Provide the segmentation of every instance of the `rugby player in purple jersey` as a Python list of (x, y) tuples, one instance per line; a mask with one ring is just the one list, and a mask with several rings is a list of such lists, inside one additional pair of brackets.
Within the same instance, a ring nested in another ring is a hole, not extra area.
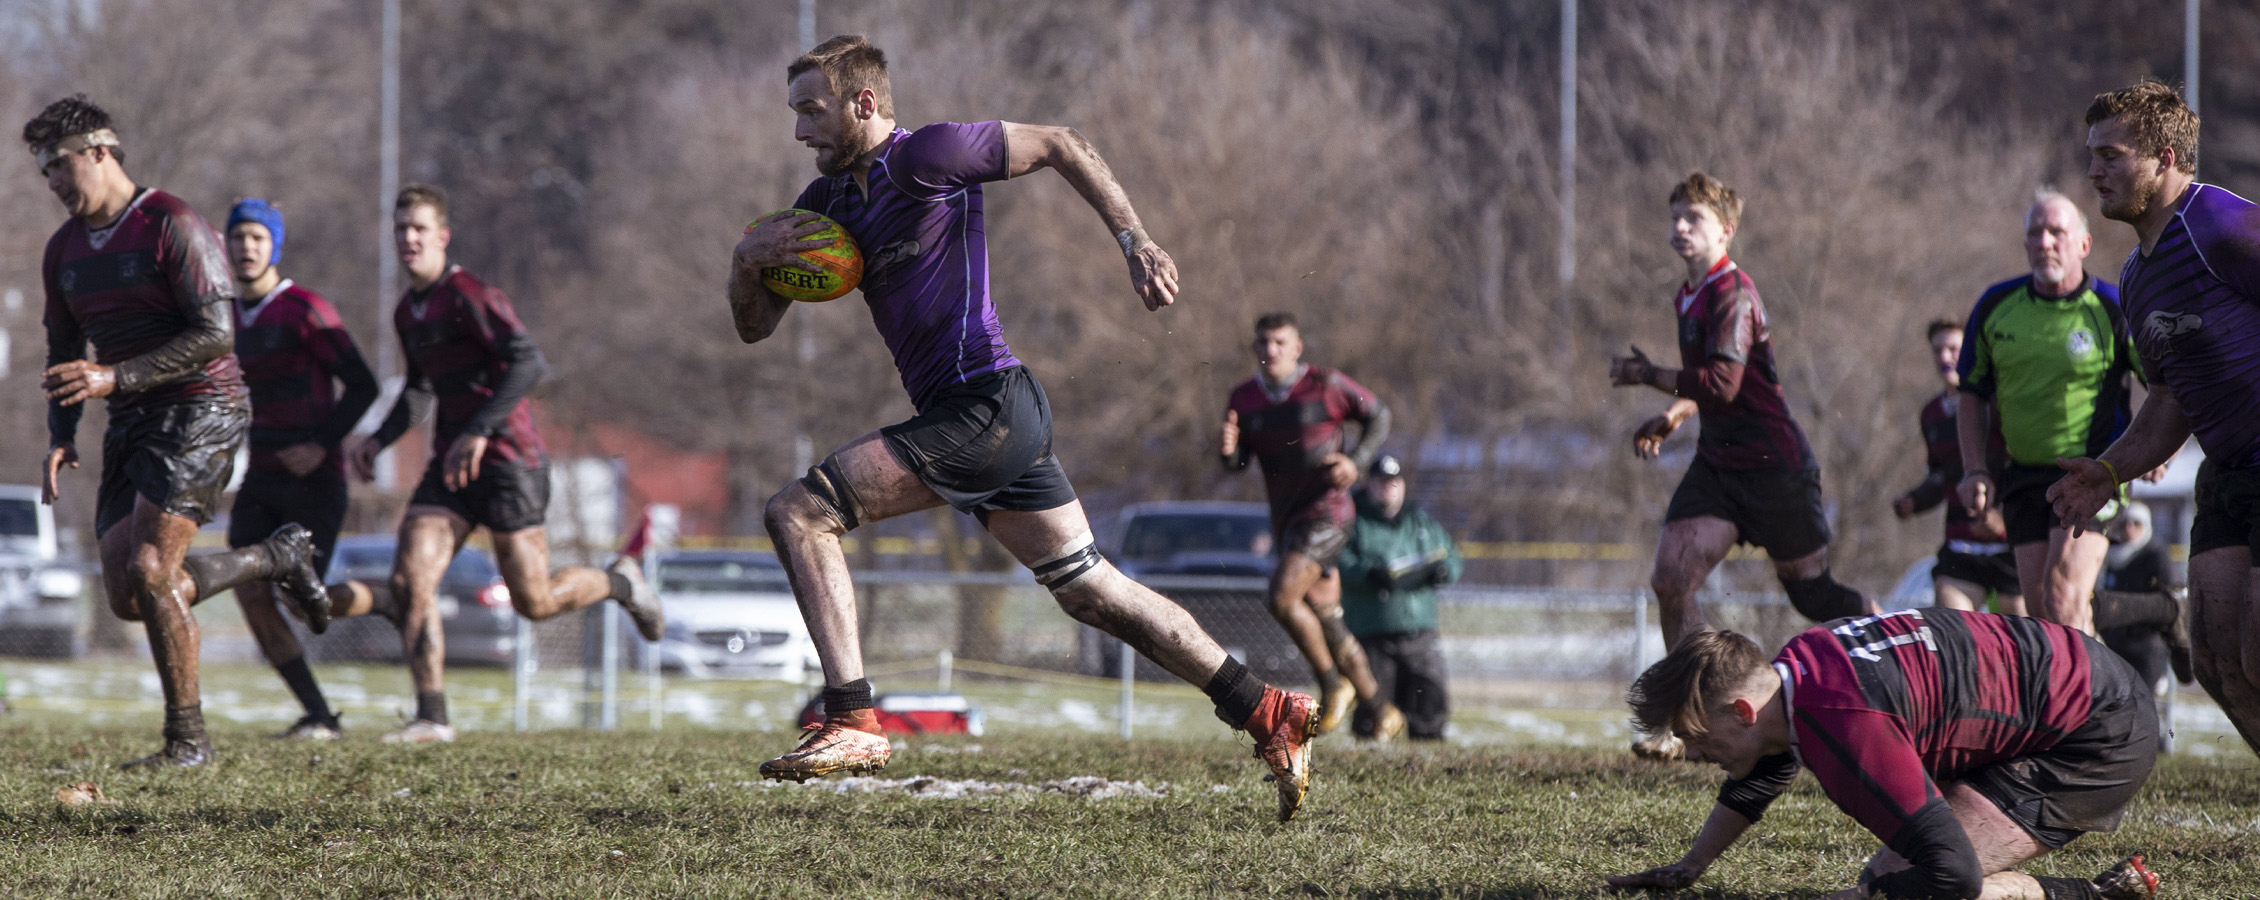
[(186, 555), (195, 532), (214, 515), (250, 418), (233, 343), (233, 290), (214, 230), (179, 198), (136, 184), (123, 168), (124, 150), (108, 114), (79, 94), (50, 104), (21, 133), (52, 193), (71, 216), (47, 244), (43, 265), (48, 366), (44, 374), (51, 448), (45, 458), (41, 495), (50, 505), (60, 498), (60, 468), (77, 468), (76, 430), (87, 400), (109, 398), (95, 526), (109, 608), (122, 620), (143, 621), (165, 700), (164, 748), (125, 766), (199, 766), (214, 754), (201, 714), (198, 662), (200, 636), (191, 605), (248, 581), (276, 580), (316, 632), (326, 628), (329, 614), (306, 528), (284, 523), (263, 541), (222, 553)]
[(2148, 688), (2126, 662), (2080, 631), (2040, 620), (1938, 608), (1835, 621), (1794, 636), (1770, 662), (1755, 642), (1734, 632), (1704, 632), (1690, 637), (1635, 681), (1627, 697), (1641, 727), (1679, 734), (1691, 759), (1715, 763), (1730, 774), (1687, 853), (1677, 863), (1607, 880), (1615, 889), (1686, 889), (1766, 812), (1802, 768), (1810, 770), (1828, 798), (1884, 843), (1859, 874), (1859, 885), (1829, 896), (1834, 900), (1889, 898), (2083, 900), (2151, 897), (2158, 884), (2138, 854), (2093, 879), (2031, 876), (2016, 868), (2093, 831), (2114, 831), (2153, 767), (2160, 732)]
[[(230, 211), (225, 232), (227, 261), (240, 292), (235, 307), (235, 349), (252, 404), (248, 464), (230, 516), (228, 537), (231, 547), (246, 547), (282, 523), (297, 522), (312, 532), (315, 571), (324, 571), (349, 507), (342, 443), (380, 393), (376, 380), (333, 306), (317, 293), (282, 276), (278, 268), (287, 232), (281, 212), (260, 198), (239, 201)], [(305, 715), (277, 737), (319, 740), (339, 737), (339, 723), (306, 662), (303, 648), (283, 617), (268, 582), (256, 581), (237, 586), (236, 595), (247, 625), (262, 652), (301, 703)]]
[[(1181, 607), (1123, 576), (1099, 555), (1081, 507), (1051, 446), (1051, 412), (1040, 385), (1005, 345), (990, 296), (982, 185), (1048, 168), (1059, 172), (1095, 210), (1124, 253), (1133, 287), (1150, 311), (1171, 304), (1178, 289), (1176, 265), (1146, 233), (1122, 188), (1091, 144), (1072, 128), (1000, 122), (936, 123), (912, 131), (896, 128), (885, 55), (860, 36), (838, 36), (789, 64), (787, 103), (795, 115), (795, 137), (815, 151), (819, 174), (793, 205), (831, 217), (855, 237), (865, 257), (863, 296), (918, 413), (913, 418), (852, 440), (769, 500), (765, 521), (823, 661), (825, 716), (793, 751), (761, 765), (765, 777), (791, 780), (885, 767), (891, 750), (875, 714), (858, 641), (857, 608), (839, 539), (860, 524), (945, 505), (976, 516), (1071, 616), (1123, 640), (1179, 677), (1205, 688), (1225, 723), (1249, 733), (1275, 777), (1282, 821), (1296, 813), (1308, 786), (1309, 740), (1317, 718), (1311, 697), (1265, 685), (1211, 639)], [(735, 248), (728, 297), (738, 335), (749, 343), (768, 338), (793, 304), (762, 287), (763, 268), (808, 265), (795, 255), (819, 227), (810, 217), (779, 218), (751, 229)]]
[(2140, 242), (2121, 268), (2121, 298), (2151, 392), (2123, 435), (2099, 455), (2057, 461), (2067, 474), (2047, 493), (2062, 519), (2083, 521), (2123, 492), (2123, 483), (2168, 462), (2193, 435), (2207, 457), (2198, 474), (2188, 562), (2195, 675), (2250, 745), (2260, 751), (2260, 590), (2256, 554), (2260, 554), (2260, 417), (2252, 412), (2260, 406), (2260, 207), (2217, 186), (2195, 181), (2200, 119), (2170, 87), (2152, 81), (2097, 96), (2087, 111), (2090, 181), (2098, 192), (2102, 215), (2134, 226)]
[(384, 586), (349, 581), (330, 587), (337, 616), (380, 614), (398, 625), (417, 700), (415, 719), (383, 738), (389, 742), (425, 743), (453, 741), (444, 690), (444, 642), (437, 593), (443, 574), (474, 529), (487, 527), (511, 604), (519, 614), (537, 622), (610, 599), (621, 604), (646, 640), (659, 641), (663, 625), (661, 609), (633, 557), (623, 556), (608, 569), (574, 566), (551, 570), (545, 522), (550, 490), (548, 457), (525, 400), (547, 367), (506, 294), (450, 263), (447, 196), (434, 186), (412, 185), (397, 194), (393, 216), (396, 251), (410, 283), (393, 316), (407, 365), (402, 391), (377, 431), (354, 446), (347, 462), (364, 481), (373, 476), (375, 457), (434, 406), (433, 457), (410, 499), (400, 527), (393, 572)]

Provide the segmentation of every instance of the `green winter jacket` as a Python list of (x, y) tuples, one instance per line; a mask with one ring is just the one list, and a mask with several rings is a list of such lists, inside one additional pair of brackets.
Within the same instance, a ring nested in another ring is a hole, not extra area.
[(1339, 560), (1344, 614), (1348, 629), (1357, 636), (1375, 636), (1437, 629), (1437, 586), (1459, 579), (1464, 566), (1460, 551), (1441, 525), (1409, 499), (1394, 519), (1384, 518), (1379, 507), (1363, 490), (1356, 494), (1356, 519), (1348, 542)]

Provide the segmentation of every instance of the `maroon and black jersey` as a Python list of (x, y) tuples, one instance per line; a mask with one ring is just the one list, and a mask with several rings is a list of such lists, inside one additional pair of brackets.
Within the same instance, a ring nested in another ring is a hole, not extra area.
[[(1907, 494), (1918, 514), (1945, 503), (1945, 539), (1995, 544), (2006, 539), (2004, 534), (1985, 527), (1983, 521), (1970, 515), (1953, 494), (1964, 474), (1958, 436), (1958, 392), (1948, 392), (1933, 398), (1920, 412), (1919, 425), (1926, 447), (1926, 476)], [(1988, 457), (2006, 464), (2006, 449), (1997, 430), (1990, 436)]]
[[(344, 469), (340, 445), (377, 395), (377, 382), (332, 305), (316, 293), (285, 278), (268, 296), (236, 305), (235, 351), (251, 396), (253, 416), (250, 432), (250, 468), (260, 471), (287, 471), (275, 453), (285, 447), (313, 441), (330, 451), (321, 469), (341, 475)], [(346, 386), (342, 399), (335, 385), (340, 381)]]
[[(1388, 409), (1372, 392), (1338, 371), (1310, 365), (1284, 395), (1274, 398), (1259, 375), (1236, 387), (1229, 396), (1228, 409), (1237, 414), (1240, 435), (1237, 455), (1223, 459), (1229, 470), (1244, 470), (1251, 458), (1261, 465), (1275, 529), (1305, 517), (1322, 518), (1346, 525), (1354, 518), (1354, 506), (1346, 489), (1331, 486), (1320, 463), (1337, 451), (1349, 455), (1363, 472), (1387, 435)], [(1343, 425), (1352, 420), (1362, 425), (1358, 444), (1348, 444)]]
[(1764, 308), (1750, 277), (1724, 256), (1699, 285), (1681, 287), (1674, 298), (1682, 367), (1675, 388), (1676, 395), (1697, 401), (1701, 422), (1697, 454), (1707, 463), (1719, 469), (1808, 468), (1816, 465), (1804, 436), (1790, 415), (1776, 367)]
[(1788, 642), (1772, 664), (1782, 680), (1784, 706), (1792, 729), (1793, 753), (1761, 760), (1757, 770), (1722, 787), (1720, 803), (1754, 820), (1791, 781), (1798, 766), (1809, 769), (1831, 801), (1919, 868), (1937, 863), (1921, 857), (1941, 852), (1968, 852), (1968, 845), (1937, 787), (1988, 765), (2044, 752), (2087, 723), (2092, 709), (2089, 639), (2072, 629), (2031, 618), (1932, 608), (1844, 620), (1807, 630)]
[[(93, 361), (111, 367), (150, 354), (188, 332), (208, 326), (212, 306), (235, 295), (214, 230), (181, 200), (161, 191), (143, 188), (116, 222), (96, 232), (74, 217), (57, 230), (46, 247), (43, 270), (50, 365), (85, 357), (86, 345), (93, 344)], [(243, 402), (244, 389), (233, 353), (224, 352), (181, 370), (143, 372), (150, 384), (129, 385), (129, 371), (120, 371), (120, 390), (108, 398), (113, 409), (132, 409), (190, 401)], [(57, 443), (73, 442), (80, 406), (73, 406), (65, 416), (51, 408), (51, 438)], [(221, 310), (218, 335), (225, 335), (225, 310)]]
[(406, 386), (376, 437), (387, 444), (407, 428), (419, 394), (436, 400), (437, 412), (433, 435), (434, 457), (443, 456), (458, 436), (469, 434), (490, 438), (482, 462), (503, 461), (532, 467), (546, 464), (546, 450), (523, 400), (545, 367), (505, 293), (454, 267), (426, 292), (408, 292), (396, 308), (395, 323), (407, 361)]

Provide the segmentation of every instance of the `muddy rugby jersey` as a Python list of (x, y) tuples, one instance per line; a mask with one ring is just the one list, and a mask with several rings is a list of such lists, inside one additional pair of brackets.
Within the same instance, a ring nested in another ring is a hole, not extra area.
[(408, 390), (427, 389), (437, 401), (432, 447), (435, 457), (443, 456), (459, 435), (481, 433), (490, 439), (483, 460), (538, 466), (546, 464), (545, 448), (522, 396), (504, 410), (487, 408), (512, 367), (514, 343), (531, 340), (506, 295), (455, 266), (421, 298), (411, 290), (395, 309), (395, 325), (404, 350)]
[(1719, 469), (1811, 468), (1816, 465), (1802, 432), (1790, 416), (1775, 362), (1765, 310), (1750, 277), (1724, 256), (1697, 286), (1682, 285), (1673, 298), (1682, 366), (1674, 392), (1699, 404), (1700, 426), (1697, 456)]
[(374, 399), (376, 381), (333, 306), (318, 294), (286, 278), (266, 297), (236, 303), (236, 352), (252, 403), (250, 468), (263, 471), (287, 471), (275, 451), (297, 444), (314, 441), (330, 451), (320, 470), (343, 473), (343, 459), (338, 449), (369, 403), (361, 399), (351, 408), (342, 407), (335, 382), (361, 387), (370, 401)]
[(858, 186), (851, 172), (817, 179), (802, 192), (794, 206), (830, 216), (852, 235), (865, 261), (860, 286), (872, 319), (891, 353), (904, 387), (921, 412), (941, 389), (979, 375), (1021, 365), (1006, 345), (991, 297), (981, 184), (1008, 178), (1008, 152), (1002, 121), (965, 124), (944, 122), (912, 130), (897, 129), (868, 171), (869, 192)]
[(1272, 400), (1258, 375), (1236, 387), (1229, 396), (1228, 408), (1237, 414), (1240, 432), (1238, 456), (1226, 462), (1242, 468), (1251, 457), (1262, 469), (1274, 527), (1281, 528), (1290, 521), (1310, 517), (1347, 525), (1354, 517), (1354, 507), (1347, 489), (1332, 486), (1320, 462), (1333, 453), (1350, 453), (1343, 423), (1353, 421), (1370, 426), (1381, 408), (1380, 400), (1368, 389), (1338, 371), (1318, 366), (1306, 366), (1303, 374), (1280, 400)]

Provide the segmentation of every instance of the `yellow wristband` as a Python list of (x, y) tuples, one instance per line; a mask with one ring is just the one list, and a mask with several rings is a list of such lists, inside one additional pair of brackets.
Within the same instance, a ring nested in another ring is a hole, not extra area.
[(2106, 459), (2099, 456), (2095, 461), (2104, 466), (2112, 478), (2112, 482), (2115, 487), (2124, 481), (2117, 472), (2115, 466)]

